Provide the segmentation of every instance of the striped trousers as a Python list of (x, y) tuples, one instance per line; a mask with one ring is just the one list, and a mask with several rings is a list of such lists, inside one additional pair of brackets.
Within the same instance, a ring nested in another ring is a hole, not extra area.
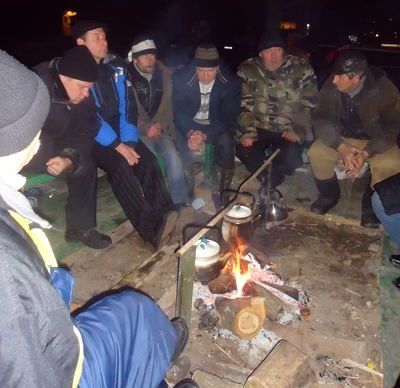
[(138, 165), (130, 166), (124, 157), (114, 149), (110, 147), (105, 147), (96, 143), (93, 150), (95, 160), (98, 166), (106, 172), (108, 180), (112, 188), (113, 192), (120, 204), (124, 212), (135, 229), (145, 241), (151, 242), (159, 227), (164, 214), (172, 205), (172, 201), (156, 159), (153, 153), (139, 140), (134, 147), (135, 151), (141, 156)]

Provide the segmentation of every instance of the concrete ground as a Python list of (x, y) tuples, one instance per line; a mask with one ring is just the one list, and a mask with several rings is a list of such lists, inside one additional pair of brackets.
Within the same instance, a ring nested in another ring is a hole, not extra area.
[[(307, 210), (316, 193), (309, 166), (305, 165), (280, 187), (290, 211), (288, 220), (273, 229), (266, 230), (262, 224), (258, 226), (251, 246), (277, 265), (279, 273), (288, 284), (299, 284), (310, 298), (310, 316), (286, 326), (270, 322), (265, 325), (265, 337), (250, 351), (248, 346), (221, 332), (210, 333), (198, 328), (198, 312), (193, 311), (191, 323), (192, 332), (189, 344), (179, 366), (169, 376), (171, 382), (197, 368), (241, 384), (266, 355), (267, 341), (271, 344), (278, 338), (284, 338), (304, 352), (310, 359), (320, 386), (393, 387), (399, 371), (400, 345), (398, 338), (400, 292), (392, 286), (391, 280), (399, 274), (387, 262), (392, 248), (381, 229), (370, 230), (359, 227), (360, 202), (367, 179), (341, 182), (342, 198), (331, 214), (318, 217)], [(62, 209), (66, 198), (65, 187), (57, 182), (45, 188), (52, 197), (42, 202), (38, 210), (53, 221), (55, 227), (48, 235), (61, 263), (70, 267), (77, 279), (75, 303), (83, 304), (99, 292), (128, 285), (142, 289), (156, 299), (169, 316), (174, 316), (177, 260), (173, 253), (178, 244), (171, 244), (156, 252), (136, 234), (119, 207), (104, 177), (99, 180), (98, 213), (99, 229), (111, 233), (114, 245), (105, 251), (91, 250), (79, 244), (64, 243), (65, 220)], [(203, 222), (215, 212), (208, 188), (204, 187), (196, 191), (206, 204), (195, 216)], [(355, 367), (350, 368), (342, 363), (345, 358), (363, 366), (367, 365), (384, 374), (384, 384), (379, 376)], [(233, 188), (249, 175), (238, 163)], [(257, 183), (249, 189), (257, 194)], [(255, 353), (257, 346), (265, 349)]]

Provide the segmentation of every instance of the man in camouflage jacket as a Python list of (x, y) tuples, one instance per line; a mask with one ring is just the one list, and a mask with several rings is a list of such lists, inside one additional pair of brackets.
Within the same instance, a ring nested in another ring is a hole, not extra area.
[(238, 74), (242, 81), (241, 112), (238, 119), (240, 130), (240, 143), (237, 147), (236, 154), (250, 172), (254, 172), (262, 163), (265, 159), (265, 151), (268, 147), (279, 148), (280, 152), (273, 162), (272, 166), (271, 187), (275, 187), (282, 183), (285, 175), (291, 175), (297, 167), (302, 166), (302, 141), (312, 139), (310, 111), (314, 107), (317, 93), (317, 81), (313, 70), (306, 60), (285, 53), (284, 43), (280, 35), (271, 32), (263, 34), (259, 43), (259, 56), (245, 61), (239, 66)]

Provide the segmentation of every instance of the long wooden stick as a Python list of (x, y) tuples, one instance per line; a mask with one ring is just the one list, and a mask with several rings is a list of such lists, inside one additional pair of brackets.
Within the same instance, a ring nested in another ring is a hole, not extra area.
[[(273, 159), (277, 156), (280, 150), (278, 149), (253, 173), (241, 183), (237, 191), (239, 193), (244, 191), (244, 188), (254, 181), (257, 177), (267, 166), (271, 164)], [(237, 194), (227, 205), (227, 206), (218, 213), (208, 222), (207, 227), (214, 226), (228, 213), (231, 208), (237, 204)], [(189, 250), (194, 243), (200, 239), (203, 235), (210, 230), (207, 228), (203, 228), (190, 239), (177, 251), (177, 255), (181, 256)]]

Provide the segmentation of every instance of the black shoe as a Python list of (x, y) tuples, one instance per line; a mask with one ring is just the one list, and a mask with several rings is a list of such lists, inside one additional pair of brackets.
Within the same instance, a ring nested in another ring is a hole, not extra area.
[(394, 254), (390, 256), (389, 260), (395, 267), (400, 268), (400, 254)]
[(362, 212), (361, 218), (360, 225), (366, 228), (371, 228), (375, 229), (379, 227), (380, 223), (379, 219), (376, 216), (372, 209), (363, 209)]
[(396, 278), (392, 281), (392, 282), (395, 287), (399, 289), (400, 289), (400, 277)]
[(312, 212), (322, 215), (325, 214), (337, 204), (338, 200), (338, 198), (334, 197), (322, 197), (320, 196), (316, 201), (311, 204), (310, 208)]
[(185, 378), (177, 383), (173, 388), (200, 388), (200, 387), (193, 379), (189, 378)]
[(108, 247), (113, 243), (110, 237), (104, 234), (99, 233), (95, 228), (91, 228), (86, 230), (66, 230), (65, 237), (66, 241), (79, 241), (88, 247), (95, 249), (104, 249)]
[(158, 250), (163, 246), (168, 243), (174, 231), (177, 222), (178, 214), (176, 210), (168, 210), (164, 215), (161, 225), (158, 229), (153, 241), (153, 245), (156, 250)]
[(177, 342), (174, 353), (173, 354), (171, 360), (171, 362), (173, 362), (177, 359), (184, 349), (188, 341), (189, 335), (189, 329), (184, 319), (179, 317), (176, 317), (171, 320), (171, 322), (177, 334)]

